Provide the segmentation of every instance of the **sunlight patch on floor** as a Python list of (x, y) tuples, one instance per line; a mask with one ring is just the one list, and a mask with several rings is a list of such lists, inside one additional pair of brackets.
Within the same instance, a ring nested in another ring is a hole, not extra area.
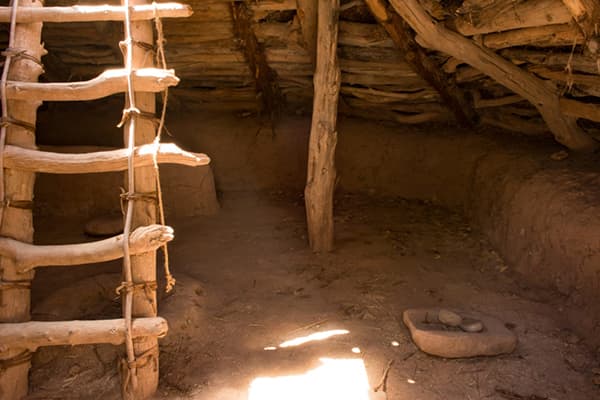
[(339, 329), (337, 330), (332, 330), (314, 333), (307, 336), (295, 338), (284, 342), (279, 345), (280, 348), (283, 348), (299, 346), (309, 342), (316, 341), (320, 341), (325, 340), (334, 336), (348, 334), (349, 330)]
[(334, 400), (338, 399), (351, 400), (369, 400), (369, 384), (366, 369), (362, 359), (340, 359), (320, 358), (322, 365), (301, 375), (297, 375), (273, 377), (260, 377), (253, 380), (249, 388), (248, 400)]

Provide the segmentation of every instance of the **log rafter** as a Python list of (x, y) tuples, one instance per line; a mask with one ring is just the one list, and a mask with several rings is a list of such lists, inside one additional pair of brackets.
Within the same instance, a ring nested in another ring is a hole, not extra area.
[(472, 127), (476, 115), (466, 95), (456, 84), (452, 76), (444, 74), (439, 65), (427, 55), (414, 39), (414, 34), (410, 28), (400, 16), (388, 8), (387, 4), (382, 0), (364, 0), (377, 20), (386, 30), (396, 45), (403, 53), (407, 62), (413, 70), (438, 91), (442, 99), (453, 113), (458, 123), (467, 127)]
[(421, 41), (426, 43), (429, 47), (450, 55), (471, 65), (529, 101), (538, 109), (556, 140), (571, 149), (579, 151), (592, 151), (598, 148), (598, 143), (578, 127), (575, 118), (564, 115), (561, 111), (559, 94), (555, 86), (539, 79), (488, 49), (459, 34), (448, 29), (432, 20), (417, 0), (389, 0), (397, 13), (417, 32)]

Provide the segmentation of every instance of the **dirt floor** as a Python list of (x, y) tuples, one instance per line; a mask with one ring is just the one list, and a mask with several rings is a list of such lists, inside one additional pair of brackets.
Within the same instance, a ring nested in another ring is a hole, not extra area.
[[(564, 314), (564, 296), (525, 285), (480, 235), (469, 227), (461, 216), (425, 202), (340, 194), (336, 202), (336, 252), (317, 256), (308, 251), (302, 196), (270, 192), (229, 192), (222, 196), (222, 209), (217, 216), (175, 221), (176, 239), (171, 246), (172, 269), (179, 283), (174, 294), (161, 298), (159, 313), (170, 321), (170, 333), (161, 343), (161, 382), (157, 397), (167, 399), (246, 399), (255, 378), (301, 375), (320, 366), (319, 358), (363, 359), (370, 386), (377, 386), (389, 361), (393, 360), (387, 383), (388, 399), (434, 400), (493, 399), (524, 400), (600, 400), (599, 374), (600, 350), (590, 348), (568, 328)], [(402, 311), (410, 307), (437, 306), (479, 311), (502, 319), (520, 339), (515, 353), (497, 357), (449, 360), (428, 356), (415, 348), (401, 319)], [(35, 354), (31, 376), (31, 399), (118, 399), (119, 378), (116, 367), (119, 349), (105, 345), (42, 349)], [(41, 269), (33, 286), (33, 319), (82, 319), (118, 317), (121, 308), (113, 292), (119, 281), (119, 263), (108, 263), (94, 267)], [(82, 240), (82, 221), (61, 222), (45, 219), (37, 227), (37, 242), (51, 243)], [(317, 399), (338, 384), (339, 391), (322, 399), (349, 399), (341, 390), (358, 382), (347, 373), (338, 380), (330, 378), (303, 385), (310, 394), (303, 397), (289, 385), (289, 392), (274, 399)], [(350, 332), (295, 347), (278, 347), (283, 341), (329, 330), (346, 330)]]

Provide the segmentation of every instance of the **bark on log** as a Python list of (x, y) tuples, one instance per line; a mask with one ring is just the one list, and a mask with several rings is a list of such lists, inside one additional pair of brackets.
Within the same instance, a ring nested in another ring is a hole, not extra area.
[(263, 46), (259, 43), (252, 26), (251, 13), (245, 2), (231, 2), (231, 8), (234, 30), (236, 36), (244, 53), (251, 75), (254, 79), (257, 97), (262, 105), (260, 112), (265, 112), (270, 118), (273, 125), (280, 112), (283, 101), (278, 83), (277, 74), (269, 65), (267, 61)]
[(460, 125), (467, 127), (472, 127), (476, 116), (472, 106), (465, 95), (452, 78), (443, 73), (439, 65), (431, 58), (424, 51), (415, 41), (414, 34), (406, 23), (395, 12), (388, 10), (387, 5), (383, 0), (364, 0), (375, 17), (386, 30), (413, 70), (438, 91), (443, 101), (452, 112)]
[[(37, 267), (46, 266), (67, 266), (97, 263), (117, 259), (123, 257), (123, 234), (111, 238), (93, 242), (78, 244), (56, 245), (34, 245), (5, 237), (0, 237), (0, 255), (13, 261), (16, 265), (15, 269), (20, 275)], [(131, 233), (129, 241), (132, 254), (139, 254), (155, 250), (173, 239), (174, 235), (171, 227), (159, 225), (151, 225), (138, 228)]]
[(297, 4), (297, 13), (301, 28), (304, 45), (311, 58), (313, 65), (315, 65), (316, 61), (317, 28), (317, 18), (318, 0), (296, 0)]
[[(29, 82), (7, 81), (7, 98), (17, 100), (58, 101), (81, 101), (97, 99), (125, 91), (127, 86), (127, 71), (123, 69), (107, 70), (99, 76), (89, 81), (68, 83), (45, 83)], [(178, 84), (179, 80), (174, 74), (174, 70), (166, 70), (151, 68), (142, 68), (134, 71), (134, 89), (144, 92), (159, 92), (168, 87)]]
[(336, 128), (338, 104), (341, 76), (337, 55), (339, 11), (340, 0), (320, 0), (318, 11), (317, 55), (314, 79), (314, 90), (313, 111), (309, 147), (307, 182), (305, 190), (305, 198), (309, 240), (311, 249), (316, 252), (324, 252), (331, 251), (333, 247), (334, 230), (333, 221), (333, 198), (336, 174), (335, 165), (335, 151), (337, 143), (337, 133)]
[(563, 24), (559, 25), (551, 25), (539, 27), (519, 29), (515, 30), (497, 33), (491, 33), (483, 36), (482, 41), (483, 45), (492, 49), (500, 49), (519, 46), (552, 47), (561, 46), (573, 46), (573, 44), (582, 44), (584, 41), (584, 37), (576, 26), (569, 24)]
[[(12, 348), (25, 348), (30, 351), (34, 351), (43, 346), (52, 346), (92, 344), (98, 344), (103, 343), (117, 345), (124, 343), (125, 333), (125, 323), (123, 319), (112, 319), (108, 320), (78, 320), (72, 321), (32, 322), (0, 324), (0, 354)], [(168, 330), (168, 325), (165, 319), (157, 317), (155, 318), (139, 318), (132, 320), (132, 333), (135, 338), (150, 336), (155, 337), (164, 337)]]
[[(5, 168), (42, 173), (65, 174), (73, 174), (96, 173), (116, 171), (123, 171), (127, 169), (127, 149), (75, 154), (47, 152), (21, 148), (16, 146), (6, 146), (4, 154), (4, 164)], [(157, 150), (157, 163), (171, 163), (195, 167), (209, 164), (210, 160), (206, 155), (198, 153), (192, 153), (184, 151), (174, 144), (165, 143), (158, 146), (146, 145), (135, 147), (134, 167), (153, 166), (153, 152)]]
[(460, 35), (445, 28), (431, 19), (416, 0), (390, 0), (395, 9), (429, 46), (466, 62), (528, 100), (536, 106), (557, 141), (573, 150), (582, 151), (593, 151), (598, 147), (598, 143), (579, 128), (574, 118), (566, 116), (561, 113), (558, 95), (556, 89), (489, 50)]
[(578, 101), (570, 99), (565, 98), (561, 98), (560, 101), (561, 110), (567, 115), (578, 118), (582, 118), (597, 122), (600, 122), (600, 104), (595, 104), (585, 103)]
[(518, 29), (522, 28), (543, 26), (568, 23), (571, 19), (571, 15), (564, 6), (561, 0), (533, 0), (517, 2), (513, 0), (501, 0), (495, 2), (491, 6), (483, 8), (480, 12), (472, 12), (454, 19), (450, 23), (454, 27), (457, 32), (467, 36)]
[[(17, 22), (22, 23), (47, 22), (61, 23), (70, 22), (120, 21), (124, 20), (124, 14), (125, 10), (123, 6), (99, 5), (95, 6), (89, 5), (82, 6), (62, 7), (46, 7), (42, 8), (32, 7), (20, 7), (17, 14)], [(156, 5), (139, 5), (131, 8), (131, 20), (149, 20), (157, 16), (161, 18), (174, 18), (189, 17), (193, 12), (189, 5), (177, 3), (156, 3)], [(0, 23), (5, 23), (10, 22), (10, 7), (0, 7)]]
[(580, 71), (590, 74), (594, 74), (598, 73), (598, 67), (596, 62), (588, 57), (579, 54), (561, 53), (553, 53), (542, 51), (530, 50), (518, 48), (511, 48), (500, 51), (500, 54), (504, 57), (510, 59), (513, 63), (518, 64), (528, 63), (542, 65), (555, 69), (564, 68), (570, 64), (573, 71)]
[[(0, 373), (0, 399), (21, 399), (27, 395), (28, 387), (28, 376), (30, 364), (26, 357), (28, 353), (18, 348), (14, 348), (0, 355), (0, 361), (9, 360), (25, 355), (25, 361), (8, 366)], [(5, 285), (0, 291), (0, 323), (9, 322), (24, 322), (30, 320), (30, 286), (26, 284), (15, 284), (11, 286)], [(33, 242), (33, 233), (32, 210), (5, 206), (2, 211), (2, 220), (0, 226), (0, 236), (28, 243)], [(15, 200), (32, 201), (35, 178), (35, 174), (30, 172), (6, 170), (4, 176), (4, 186), (5, 200)], [(41, 44), (42, 23), (16, 24), (13, 48), (26, 50), (28, 55), (39, 61), (46, 52)], [(43, 69), (40, 65), (22, 57), (17, 57), (12, 59), (7, 80), (36, 82)], [(34, 98), (26, 101), (12, 100), (8, 101), (8, 112), (10, 117), (35, 127), (37, 110), (40, 104), (39, 99)], [(35, 148), (35, 135), (24, 127), (17, 125), (8, 125), (6, 132), (6, 144), (15, 145), (27, 148)], [(13, 260), (0, 256), (0, 282), (24, 282), (33, 279), (33, 273), (23, 274), (19, 273)], [(43, 2), (39, 0), (15, 0), (19, 6), (43, 7)]]

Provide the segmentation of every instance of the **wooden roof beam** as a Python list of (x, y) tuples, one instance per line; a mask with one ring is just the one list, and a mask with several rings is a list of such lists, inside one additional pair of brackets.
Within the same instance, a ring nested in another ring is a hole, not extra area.
[(450, 75), (445, 74), (437, 63), (428, 56), (422, 47), (418, 45), (411, 29), (399, 15), (388, 8), (386, 3), (382, 0), (364, 0), (375, 17), (386, 30), (396, 45), (404, 55), (409, 66), (426, 81), (437, 90), (444, 102), (453, 113), (458, 123), (464, 126), (471, 127), (476, 116), (471, 103)]
[(556, 140), (571, 149), (578, 151), (592, 151), (598, 148), (598, 143), (578, 126), (575, 118), (564, 115), (561, 111), (559, 94), (554, 86), (517, 67), (512, 63), (488, 49), (432, 20), (417, 0), (389, 0), (395, 9), (429, 47), (450, 55), (469, 64), (529, 101), (538, 109)]

